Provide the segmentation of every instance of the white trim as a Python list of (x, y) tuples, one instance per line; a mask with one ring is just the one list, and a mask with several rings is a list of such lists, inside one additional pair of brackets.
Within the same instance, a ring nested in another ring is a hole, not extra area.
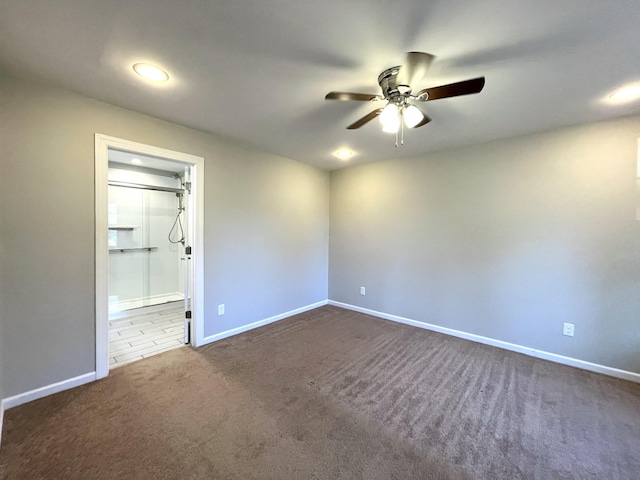
[(2, 410), (8, 409), (66, 390), (91, 382), (96, 380), (96, 372), (91, 372), (39, 388), (6, 398), (2, 400)]
[(173, 302), (184, 302), (184, 294), (179, 292), (168, 293), (148, 296), (116, 301), (109, 304), (109, 314), (113, 320), (113, 314), (135, 309), (145, 308), (151, 306), (155, 306)]
[(192, 312), (191, 331), (191, 343), (195, 348), (204, 344), (204, 220), (204, 158), (198, 157), (198, 161), (192, 164), (191, 175), (192, 186), (190, 195), (195, 204), (195, 213), (193, 208), (189, 213), (189, 237), (193, 247), (191, 275), (191, 282), (192, 288), (190, 292)]
[(326, 305), (327, 305), (328, 300), (325, 300), (318, 302), (274, 316), (239, 327), (206, 337), (205, 336), (203, 345), (210, 343), (257, 328), (289, 317), (301, 313)]
[(4, 405), (4, 399), (0, 399), (0, 450), (1, 448), (2, 440), (2, 436), (3, 422), (5, 406)]
[(109, 371), (108, 356), (108, 221), (107, 213), (108, 195), (108, 149), (111, 148), (163, 158), (191, 165), (192, 198), (194, 208), (190, 209), (192, 213), (195, 209), (195, 236), (191, 236), (193, 252), (191, 261), (194, 266), (191, 281), (195, 287), (191, 293), (192, 301), (192, 345), (197, 346), (203, 344), (204, 320), (204, 211), (204, 158), (188, 154), (99, 134), (95, 134), (95, 218), (96, 318), (96, 379), (106, 377)]
[(173, 302), (146, 306), (129, 310), (123, 310), (119, 312), (114, 312), (109, 314), (109, 321), (117, 320), (133, 316), (144, 314), (155, 313), (164, 311), (169, 307), (180, 304), (184, 304), (184, 301), (175, 301)]
[(531, 348), (482, 336), (422, 322), (410, 319), (340, 302), (329, 300), (327, 304), (335, 306), (404, 324), (453, 336), (492, 346), (561, 364), (570, 366), (638, 383), (640, 383), (640, 373), (622, 370), (561, 355)]
[(636, 179), (640, 179), (640, 138), (638, 138), (637, 157), (637, 164)]
[(96, 362), (95, 366), (96, 378), (102, 378), (106, 376), (109, 370), (108, 361), (108, 218), (106, 213), (108, 209), (108, 141), (100, 135), (95, 135), (95, 142), (95, 243), (95, 251), (96, 325)]

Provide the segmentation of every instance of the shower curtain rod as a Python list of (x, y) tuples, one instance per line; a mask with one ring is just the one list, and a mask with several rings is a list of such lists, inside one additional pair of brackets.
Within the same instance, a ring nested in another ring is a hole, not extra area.
[(115, 181), (108, 181), (109, 186), (114, 186), (131, 188), (160, 191), (176, 193), (180, 194), (184, 194), (184, 189), (175, 188), (149, 185), (134, 183)]

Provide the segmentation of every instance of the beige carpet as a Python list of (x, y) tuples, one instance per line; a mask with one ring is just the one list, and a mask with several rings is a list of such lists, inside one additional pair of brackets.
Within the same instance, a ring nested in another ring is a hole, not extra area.
[(185, 347), (116, 369), (106, 379), (9, 410), (5, 415), (0, 471), (1, 479), (521, 479), (640, 479), (640, 386), (482, 345), (328, 306), (195, 350)]

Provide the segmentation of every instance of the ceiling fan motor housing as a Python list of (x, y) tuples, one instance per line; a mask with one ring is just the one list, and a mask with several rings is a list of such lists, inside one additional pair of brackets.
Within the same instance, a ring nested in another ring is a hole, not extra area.
[(384, 98), (390, 102), (399, 106), (404, 105), (411, 92), (411, 87), (406, 85), (398, 85), (398, 74), (400, 70), (401, 66), (395, 66), (383, 71), (378, 78), (378, 82), (382, 90)]

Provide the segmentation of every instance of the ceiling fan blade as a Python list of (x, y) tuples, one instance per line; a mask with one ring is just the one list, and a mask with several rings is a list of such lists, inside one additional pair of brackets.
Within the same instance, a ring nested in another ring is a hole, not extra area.
[(438, 99), (478, 93), (482, 90), (485, 84), (485, 78), (482, 77), (437, 87), (423, 89), (416, 94), (417, 100), (422, 101), (429, 101)]
[(423, 120), (413, 127), (414, 129), (422, 126), (430, 122), (431, 120), (432, 119), (423, 113), (424, 118), (423, 119)]
[(352, 93), (348, 92), (330, 92), (325, 96), (325, 100), (355, 101), (369, 101), (376, 100), (380, 99), (380, 96), (375, 94)]
[(434, 58), (434, 56), (423, 52), (407, 52), (404, 61), (400, 68), (397, 78), (397, 85), (415, 86), (421, 81)]
[(371, 112), (358, 120), (347, 127), (347, 129), (355, 129), (359, 128), (370, 121), (377, 117), (381, 113), (383, 109), (379, 108)]

